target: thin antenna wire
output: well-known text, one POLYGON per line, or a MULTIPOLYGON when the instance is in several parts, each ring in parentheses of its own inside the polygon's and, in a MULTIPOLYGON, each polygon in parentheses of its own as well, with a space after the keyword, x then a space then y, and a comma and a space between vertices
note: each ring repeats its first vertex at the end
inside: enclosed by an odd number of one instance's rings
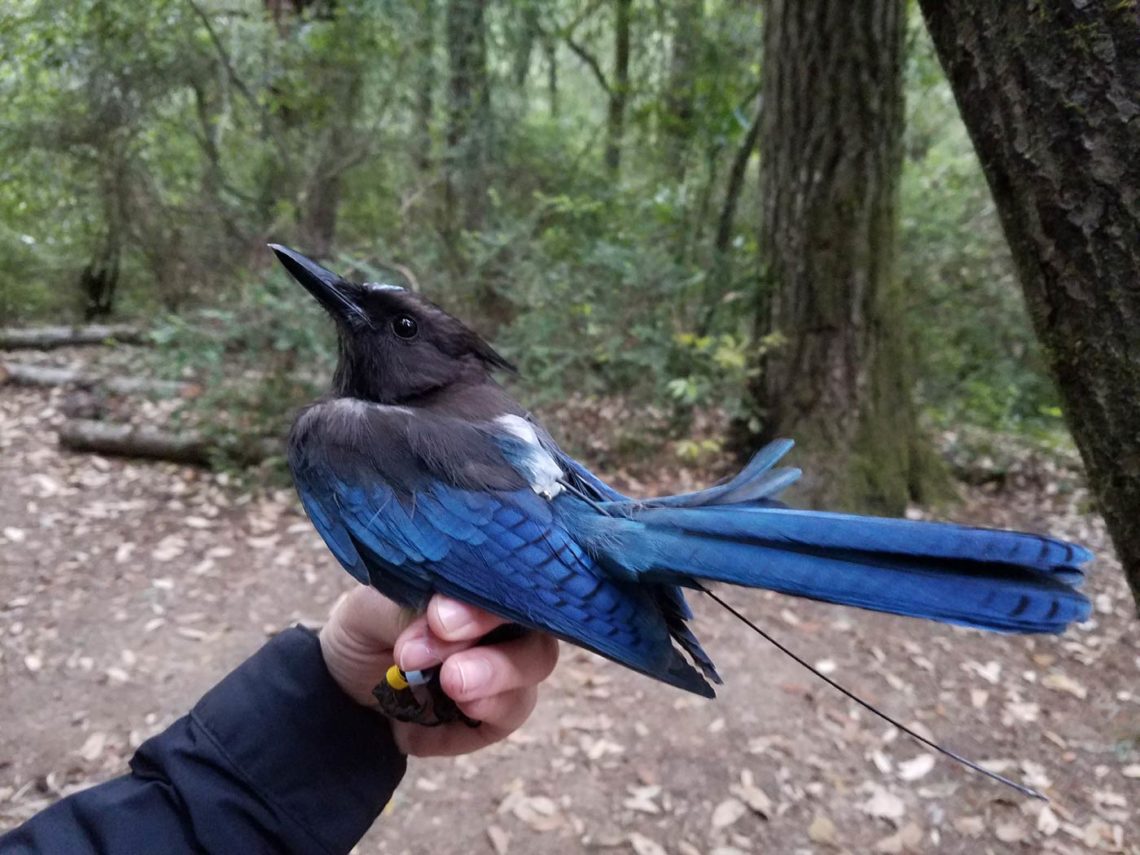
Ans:
POLYGON ((1049 802, 1048 798, 1040 792, 987 769, 975 762, 937 744, 904 725, 889 715, 881 711, 820 671, 780 642, 712 591, 703 585, 698 588, 735 617, 796 662, 850 699, 921 743, 979 773, 1008 786, 1027 796, 1049 802))

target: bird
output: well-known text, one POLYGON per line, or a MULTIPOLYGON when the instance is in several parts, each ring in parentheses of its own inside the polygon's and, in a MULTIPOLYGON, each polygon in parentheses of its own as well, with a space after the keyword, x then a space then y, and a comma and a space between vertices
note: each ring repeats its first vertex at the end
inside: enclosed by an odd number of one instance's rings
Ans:
POLYGON ((409 609, 422 610, 437 593, 480 607, 519 627, 547 632, 655 680, 709 698, 722 678, 694 632, 686 592, 710 592, 713 584, 737 585, 902 616, 1006 633, 1057 633, 1089 616, 1090 602, 1078 589, 1092 553, 1077 544, 1035 534, 942 523, 789 508, 778 497, 801 473, 779 465, 793 443, 782 439, 764 446, 732 479, 691 493, 636 499, 619 492, 561 449, 550 434, 496 379, 515 368, 474 330, 417 292, 387 283, 348 281, 292 249, 270 243, 279 261, 336 322, 339 355, 329 392, 299 411, 288 438, 288 462, 302 506, 333 555, 353 577, 409 609))

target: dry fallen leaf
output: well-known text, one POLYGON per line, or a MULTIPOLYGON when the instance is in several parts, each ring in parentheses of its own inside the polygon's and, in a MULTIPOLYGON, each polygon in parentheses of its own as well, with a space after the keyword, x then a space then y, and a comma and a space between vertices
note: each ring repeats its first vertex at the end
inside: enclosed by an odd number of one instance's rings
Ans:
POLYGON ((915 823, 908 823, 894 834, 882 839, 875 844, 874 851, 891 855, 899 855, 904 852, 918 850, 923 838, 923 829, 915 823))
POLYGON ((901 798, 880 786, 876 786, 870 798, 860 806, 861 810, 869 815, 894 821, 902 818, 906 811, 905 805, 901 798))
POLYGON ((720 830, 732 825, 745 815, 748 809, 744 803, 734 798, 729 798, 719 803, 713 811, 711 823, 714 830, 720 830))
POLYGON ((765 791, 755 785, 754 779, 749 769, 741 772, 741 783, 730 788, 730 792, 739 798, 753 811, 766 819, 772 815, 773 809, 772 801, 765 791))
POLYGON ((907 782, 919 780, 931 771, 935 764, 935 756, 926 752, 917 756, 911 760, 898 763, 898 777, 907 782))
POLYGON ((107 733, 97 731, 89 735, 81 748, 77 752, 81 758, 89 762, 93 762, 99 758, 102 754, 106 745, 107 739, 107 733))
POLYGON ((826 816, 822 814, 816 814, 808 829, 808 835, 810 840, 816 843, 837 846, 837 837, 835 824, 826 816))
POLYGON ((1074 679, 1060 672, 1054 672, 1042 679, 1042 685, 1053 690, 1058 691, 1066 692, 1073 695, 1079 699, 1085 699, 1088 693, 1087 688, 1074 679))
POLYGON ((624 800, 623 806, 629 809, 651 814, 661 814, 661 808, 653 799, 661 793, 661 788, 658 784, 641 787, 627 787, 630 797, 624 800))
POLYGON ((497 855, 507 855, 510 843, 510 835, 505 831, 496 825, 492 824, 487 827, 486 832, 492 847, 497 855))
POLYGON ((996 825, 995 834, 1000 841, 1007 843, 1016 843, 1026 839, 1028 833, 1024 826, 1016 822, 1006 822, 996 825))
POLYGON ((639 833, 635 832, 629 835, 629 842, 636 855, 668 855, 667 850, 657 842, 639 833))
POLYGON ((1060 823, 1057 817, 1049 805, 1045 805, 1038 815, 1036 826, 1037 830, 1046 836, 1053 836, 1059 829, 1060 823))

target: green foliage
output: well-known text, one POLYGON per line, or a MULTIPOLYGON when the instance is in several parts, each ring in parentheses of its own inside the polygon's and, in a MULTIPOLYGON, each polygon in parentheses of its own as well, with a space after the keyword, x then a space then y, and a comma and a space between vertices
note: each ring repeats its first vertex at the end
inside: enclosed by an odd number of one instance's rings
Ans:
MULTIPOLYGON (((704 410, 737 417, 755 354, 780 343, 754 340, 751 301, 759 272, 755 159, 745 173, 727 252, 713 246, 733 162, 755 110, 760 61, 760 5, 704 2, 692 31, 692 117, 673 116, 672 66, 679 6, 634 2, 631 79, 620 175, 613 177, 602 162, 608 96, 585 57, 610 75, 613 46, 611 6, 579 0, 488 4, 487 33, 491 107, 486 128, 485 212, 480 229, 465 233, 456 225, 451 171, 458 144, 450 138, 444 1, 342 0, 271 15, 260 1, 11 0, 0 22, 0 314, 5 322, 74 317, 83 305, 78 274, 110 240, 122 251, 117 313, 145 319, 165 317, 160 333, 167 372, 198 376, 204 390, 186 416, 218 435, 278 436, 290 410, 313 394, 330 367, 331 337, 316 308, 273 265, 263 243, 273 238, 312 252, 330 235, 332 266, 369 277, 395 276, 393 265, 407 265, 429 295, 489 332, 522 370, 523 396, 539 406, 576 392, 668 406, 679 434, 704 410), (327 190, 332 216, 319 205, 327 190)), ((1058 404, 1041 367, 988 193, 922 28, 915 26, 908 75, 908 162, 903 182, 902 269, 920 356, 921 396, 939 424, 966 422, 1021 430, 1055 425, 1058 404)), ((678 453, 695 460, 718 450, 689 442, 678 453)))
POLYGON ((263 280, 252 279, 226 308, 205 308, 177 315, 168 313, 153 334, 163 356, 160 369, 172 377, 193 377, 202 390, 186 407, 183 416, 219 448, 216 465, 227 468, 241 467, 247 460, 262 458, 261 443, 283 449, 284 431, 298 408, 317 397, 327 386, 335 350, 331 325, 320 318, 308 296, 277 271, 263 280), (313 322, 297 323, 304 316, 313 322))
POLYGON ((1061 428, 1059 401, 1027 319, 1023 301, 998 217, 966 131, 958 116, 949 86, 938 66, 930 40, 919 22, 915 22, 908 80, 907 160, 902 181, 901 265, 919 357, 920 395, 937 425, 970 424, 1007 431, 1049 432, 1061 428))

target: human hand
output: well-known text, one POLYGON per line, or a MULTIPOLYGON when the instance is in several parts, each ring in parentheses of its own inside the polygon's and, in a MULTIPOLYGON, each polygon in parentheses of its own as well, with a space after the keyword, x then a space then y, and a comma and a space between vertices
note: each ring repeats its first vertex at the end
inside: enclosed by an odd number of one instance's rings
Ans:
POLYGON ((475 729, 461 722, 431 728, 392 720, 391 724, 397 745, 405 754, 417 756, 450 756, 472 752, 505 738, 524 723, 537 703, 537 685, 552 672, 558 657, 558 643, 553 637, 533 632, 505 643, 475 647, 478 640, 505 621, 481 610, 441 596, 433 597, 424 616, 415 617, 370 587, 359 586, 338 601, 320 634, 321 653, 332 677, 349 696, 364 706, 377 707, 371 690, 382 681, 394 661, 406 671, 424 669, 442 663, 440 679, 443 690, 466 715, 483 723, 475 729))

